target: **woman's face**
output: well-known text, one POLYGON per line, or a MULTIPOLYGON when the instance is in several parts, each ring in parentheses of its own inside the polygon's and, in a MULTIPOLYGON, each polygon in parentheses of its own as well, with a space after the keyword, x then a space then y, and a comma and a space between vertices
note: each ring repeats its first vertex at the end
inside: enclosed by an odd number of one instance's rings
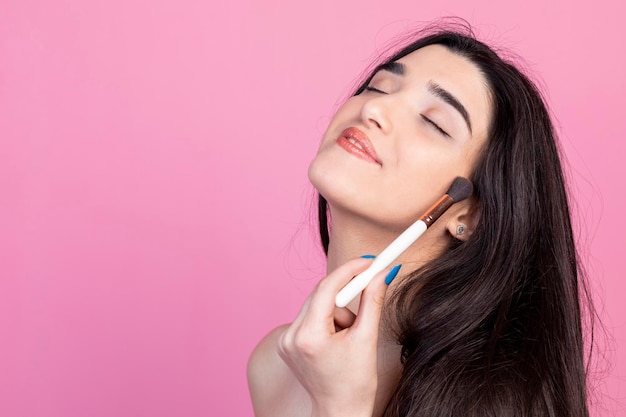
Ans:
POLYGON ((327 200, 332 210, 342 210, 391 230, 402 229, 412 223, 442 195, 457 176, 469 176, 485 141, 492 111, 487 83, 477 67, 467 59, 439 45, 431 45, 418 50, 379 70, 374 76, 365 91, 349 99, 339 109, 329 124, 317 155, 309 167, 309 177, 312 183, 327 200))

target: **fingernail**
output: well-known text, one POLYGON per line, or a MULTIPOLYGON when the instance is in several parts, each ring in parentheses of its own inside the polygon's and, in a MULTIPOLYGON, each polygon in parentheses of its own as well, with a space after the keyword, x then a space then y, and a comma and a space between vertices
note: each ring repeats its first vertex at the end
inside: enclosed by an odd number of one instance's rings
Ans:
POLYGON ((385 284, 389 285, 395 278, 397 275, 402 265, 400 263, 392 268, 388 274, 385 279, 385 284))
POLYGON ((370 259, 376 258, 376 256, 374 255, 362 255, 361 258, 370 259))

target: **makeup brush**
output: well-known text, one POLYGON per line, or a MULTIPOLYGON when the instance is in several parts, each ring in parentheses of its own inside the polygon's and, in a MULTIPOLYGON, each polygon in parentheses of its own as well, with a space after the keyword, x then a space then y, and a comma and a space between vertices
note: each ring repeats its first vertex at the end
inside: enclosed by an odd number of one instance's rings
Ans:
POLYGON ((453 204, 469 197, 473 191, 473 187, 470 181, 462 177, 457 177, 453 182, 447 192, 414 223, 410 226, 377 256, 370 267, 352 279, 336 296, 335 303, 337 307, 344 307, 366 287, 375 275, 387 267, 403 252, 411 245, 453 204))

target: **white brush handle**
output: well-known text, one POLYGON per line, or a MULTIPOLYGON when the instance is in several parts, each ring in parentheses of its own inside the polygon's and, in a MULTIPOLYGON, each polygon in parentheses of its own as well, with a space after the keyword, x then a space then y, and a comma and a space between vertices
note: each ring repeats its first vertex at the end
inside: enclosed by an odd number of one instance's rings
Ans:
POLYGON ((335 303, 337 307, 344 307, 368 285, 375 275, 389 266, 395 259, 418 239, 427 228, 426 222, 419 220, 410 226, 377 256, 369 268, 359 274, 348 283, 336 296, 335 303))

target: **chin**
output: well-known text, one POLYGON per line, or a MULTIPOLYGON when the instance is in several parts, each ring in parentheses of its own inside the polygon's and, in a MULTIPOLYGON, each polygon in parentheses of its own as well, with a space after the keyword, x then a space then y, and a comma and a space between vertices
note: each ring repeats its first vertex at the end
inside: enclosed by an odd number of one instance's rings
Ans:
POLYGON ((320 158, 319 155, 310 163, 308 170, 308 177, 310 182, 323 197, 328 200, 333 200, 332 196, 342 195, 342 189, 346 187, 341 185, 341 182, 345 182, 345 175, 338 172, 335 168, 332 163, 325 163, 324 158, 320 158))
POLYGON ((335 213, 339 210, 357 221, 361 220, 376 227, 390 232, 399 233, 418 219, 426 207, 418 207, 416 199, 405 196, 415 194, 406 190, 391 190, 387 187, 377 186, 351 171, 346 164, 336 160, 328 155, 319 155, 309 164, 308 175, 309 181, 326 200, 335 213))

